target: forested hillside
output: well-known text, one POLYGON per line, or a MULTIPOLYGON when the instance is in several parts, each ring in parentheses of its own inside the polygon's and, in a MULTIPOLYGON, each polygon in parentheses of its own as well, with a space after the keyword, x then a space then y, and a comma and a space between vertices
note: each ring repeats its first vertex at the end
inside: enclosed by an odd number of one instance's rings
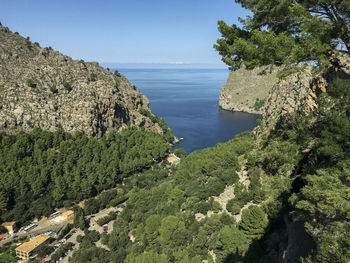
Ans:
POLYGON ((159 177, 158 181, 144 181, 148 177, 135 178, 124 209, 114 224, 112 233, 101 237, 102 243, 108 247, 109 251, 95 247, 93 242, 85 243, 73 256, 70 262, 199 262, 206 260, 210 262, 298 262, 302 256, 305 262, 348 262, 350 255, 349 219, 350 209, 348 197, 350 192, 349 178, 350 164, 349 130, 350 126, 350 79, 336 79, 327 88, 328 92, 322 95, 318 100, 320 107, 312 112, 301 116, 294 113, 280 121, 270 136, 258 139, 253 133, 245 133, 237 136, 231 141, 200 151, 195 151, 182 161, 170 177, 159 177), (217 198, 225 190, 227 185, 234 186, 234 194, 227 203, 217 198))
POLYGON ((76 202, 96 195, 104 190, 114 187, 126 177, 137 172, 148 169, 154 164, 162 160, 168 153, 170 146, 162 135, 143 130, 129 129, 120 133, 112 132, 99 139, 90 137, 78 132, 72 135, 60 129, 53 133, 36 128, 29 133, 21 133, 13 135, 0 134, 0 205, 1 217, 2 221, 14 220, 20 222, 24 222, 35 217, 48 216, 56 207, 69 206, 76 202))
POLYGON ((264 118, 254 131, 240 134, 226 143, 220 143, 213 147, 191 153, 176 166, 171 166, 164 159, 171 150, 169 142, 173 136, 164 122, 151 114, 147 109, 137 107, 137 112, 162 130, 161 134, 131 128, 118 133, 110 132, 97 139, 78 132, 72 134, 59 129, 54 133, 34 128, 30 133, 0 134, 0 202, 1 220, 13 220, 24 222, 32 218, 47 215, 56 207, 71 206, 85 198, 84 208, 75 206, 74 224, 67 227, 82 228, 84 234, 77 237, 78 245, 68 261, 72 263, 120 262, 133 263, 164 263, 168 262, 195 263, 250 263, 293 262, 312 263, 348 263, 350 259, 350 65, 349 43, 350 29, 350 1, 301 1, 235 0, 253 13, 242 21, 244 28, 219 22, 219 29, 222 34, 215 47, 232 70, 236 70, 244 66, 248 68, 272 64, 284 66, 267 100, 270 105, 263 106, 264 118), (120 214, 112 213, 98 220, 97 225, 114 220, 112 231, 100 234, 95 231, 89 231, 84 216, 93 214, 107 207, 119 208, 120 214))
POLYGON ((215 47, 223 57, 223 61, 233 70, 274 64, 285 68, 277 75, 281 78, 275 85, 264 109, 264 119, 254 133, 244 133, 225 143, 212 148, 194 152, 184 159, 169 177, 144 184, 135 179, 133 189, 127 194, 129 198, 113 229, 112 233, 101 237, 102 242, 108 249, 97 248, 92 242, 83 244, 73 255, 71 262, 245 262, 350 262, 350 207, 349 203, 350 187, 350 147, 350 107, 349 34, 350 30, 349 1, 254 1, 236 1, 252 12, 251 16, 240 20, 244 27, 236 25, 229 26, 220 20, 218 29, 222 34, 215 47))

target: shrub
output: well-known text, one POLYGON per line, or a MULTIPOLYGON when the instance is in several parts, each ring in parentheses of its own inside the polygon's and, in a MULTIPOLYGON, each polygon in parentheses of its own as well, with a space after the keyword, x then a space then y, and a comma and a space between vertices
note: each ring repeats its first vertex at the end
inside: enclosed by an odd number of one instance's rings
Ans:
POLYGON ((27 79, 26 81, 26 85, 29 87, 34 88, 36 87, 36 85, 33 79, 29 78, 31 79, 27 79))
POLYGON ((67 82, 65 81, 63 84, 64 87, 69 93, 72 89, 71 85, 67 82))
POLYGON ((45 245, 41 247, 40 247, 37 252, 37 254, 39 257, 46 256, 50 254, 54 251, 54 248, 50 246, 46 245, 45 245))
POLYGON ((337 78, 331 82, 327 89, 327 93, 331 96, 336 98, 340 98, 345 97, 350 95, 350 81, 349 79, 345 79, 337 78))
POLYGON ((259 111, 264 104, 265 104, 265 99, 261 99, 261 100, 257 98, 254 105, 253 106, 254 110, 258 111, 258 109, 259 111))
POLYGON ((69 233, 73 227, 73 225, 71 224, 67 224, 65 228, 64 227, 58 237, 58 239, 62 239, 65 235, 69 233))
POLYGON ((7 232, 7 230, 4 226, 0 225, 0 234, 8 233, 7 232))
POLYGON ((241 207, 240 206, 235 199, 230 199, 227 204, 226 207, 227 210, 231 213, 235 215, 235 214, 239 214, 240 212, 241 207))
POLYGON ((120 77, 121 77, 121 75, 118 70, 115 70, 114 73, 115 76, 120 77))
POLYGON ((258 238, 262 236, 265 232, 268 225, 268 222, 266 218, 266 215, 262 209, 258 206, 251 206, 247 209, 243 210, 242 214, 242 218, 239 224, 239 229, 243 231, 247 237, 254 238, 258 238))
POLYGON ((103 226, 103 225, 108 223, 117 217, 117 213, 113 211, 111 211, 108 215, 97 220, 97 224, 101 226, 103 226))
POLYGON ((58 92, 58 90, 55 85, 51 85, 53 86, 50 86, 50 90, 52 93, 57 94, 58 92))
POLYGON ((59 258, 63 257, 65 253, 69 251, 74 245, 74 244, 70 242, 68 243, 67 243, 61 246, 51 257, 51 259, 55 261, 59 260, 59 258))
POLYGON ((174 154, 178 156, 180 158, 185 158, 187 155, 184 149, 183 148, 179 148, 174 150, 174 154))
POLYGON ((95 73, 91 73, 89 79, 89 81, 96 81, 97 79, 97 75, 95 73))

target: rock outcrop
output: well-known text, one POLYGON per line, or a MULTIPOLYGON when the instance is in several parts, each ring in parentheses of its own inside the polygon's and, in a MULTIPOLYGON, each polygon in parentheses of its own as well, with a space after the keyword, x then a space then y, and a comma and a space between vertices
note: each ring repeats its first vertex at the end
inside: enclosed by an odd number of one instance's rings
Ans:
POLYGON ((219 106, 223 109, 233 111, 242 111, 244 112, 262 114, 262 107, 269 93, 274 85, 278 80, 276 74, 280 68, 269 66, 267 67, 262 67, 249 70, 243 68, 236 71, 230 71, 226 84, 221 88, 219 100, 219 106))
POLYGON ((95 62, 88 63, 81 60, 75 60, 50 48, 42 48, 37 44, 30 41, 0 25, 0 129, 8 132, 15 131, 27 131, 35 127, 53 131, 60 127, 68 132, 81 131, 90 136, 95 136, 99 137, 111 130, 119 130, 129 126, 141 127, 162 134, 162 130, 157 123, 153 123, 151 119, 139 113, 140 109, 150 110, 148 99, 129 83, 125 76, 119 74, 115 75, 100 66, 95 62))
MULTIPOLYGON (((350 79, 350 55, 340 52, 331 56, 330 61, 331 63, 329 67, 321 71, 317 71, 310 66, 299 72, 288 76, 279 80, 274 86, 268 97, 265 105, 263 111, 262 125, 256 128, 255 131, 259 138, 266 137, 281 123, 307 114, 319 106, 317 98, 326 91, 328 84, 338 77, 350 79)), ((275 257, 277 262, 287 262, 289 263, 300 262, 300 257, 306 256, 319 243, 320 234, 318 232, 312 233, 305 231, 304 223, 295 218, 289 222, 287 215, 284 219, 287 226, 285 230, 280 233, 280 237, 277 233, 268 234, 265 238, 269 247, 269 257, 275 257), (279 251, 275 250, 276 245, 272 244, 279 244, 279 251)), ((307 162, 306 157, 314 144, 310 144, 303 152, 305 154, 304 161, 307 162)))
POLYGON ((263 126, 258 129, 267 133, 269 129, 273 129, 276 123, 281 119, 289 116, 294 113, 298 115, 308 113, 318 106, 316 100, 322 93, 326 92, 327 84, 337 77, 350 77, 350 57, 345 53, 338 53, 332 55, 330 59, 331 65, 326 69, 320 72, 314 71, 311 66, 307 67, 303 70, 280 79, 273 87, 268 96, 264 107, 263 108, 263 119, 262 117, 263 126))

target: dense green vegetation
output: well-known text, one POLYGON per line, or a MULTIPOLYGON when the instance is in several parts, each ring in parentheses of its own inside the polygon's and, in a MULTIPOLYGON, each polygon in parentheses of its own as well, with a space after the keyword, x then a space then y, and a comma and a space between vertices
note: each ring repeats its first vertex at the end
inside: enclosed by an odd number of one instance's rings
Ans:
POLYGON ((64 244, 54 252, 51 256, 51 258, 54 262, 58 261, 61 257, 64 257, 64 254, 70 250, 71 250, 74 245, 73 243, 69 242, 64 244))
POLYGON ((170 148, 169 144, 165 141, 163 136, 150 132, 131 129, 118 133, 112 132, 100 139, 90 138, 78 132, 73 135, 66 133, 60 129, 53 133, 34 128, 30 133, 20 133, 16 135, 0 134, 0 216, 3 221, 12 220, 23 222, 34 217, 48 216, 55 207, 68 206, 75 202, 94 196, 102 191, 113 187, 131 174, 147 169, 165 157, 170 148))
POLYGON ((181 161, 175 170, 169 170, 171 176, 164 175, 164 168, 152 170, 127 182, 126 190, 128 198, 125 207, 114 223, 112 233, 101 235, 101 242, 108 247, 110 251, 95 247, 92 243, 74 252, 71 262, 199 262, 206 260, 213 262, 211 254, 215 254, 217 262, 279 262, 281 255, 277 252, 286 249, 288 240, 286 239, 288 222, 301 221, 307 232, 312 238, 304 262, 347 262, 350 256, 349 219, 350 209, 348 198, 350 191, 349 177, 350 135, 350 80, 336 79, 328 88, 328 93, 320 96, 319 107, 315 111, 303 116, 292 114, 281 119, 267 137, 260 138, 258 142, 252 133, 242 133, 232 140, 201 151, 195 151, 181 161), (222 206, 212 197, 221 195, 227 185, 234 185, 234 196, 227 204, 228 213, 224 212, 222 206), (237 172, 241 173, 242 168, 246 170, 246 176, 249 183, 240 182, 237 172), (147 180, 150 176, 158 180, 147 180), (129 240, 131 235, 134 241, 129 240))
MULTIPOLYGON (((231 242, 226 240, 226 235, 238 234, 247 239, 243 246, 247 248, 250 242, 254 240, 266 226, 267 222, 264 217, 257 227, 249 225, 254 215, 244 215, 245 223, 240 227, 231 216, 225 213, 220 214, 216 213, 211 217, 198 222, 195 218, 195 214, 199 212, 205 214, 210 210, 220 212, 222 207, 211 197, 221 193, 227 184, 232 184, 238 181, 237 171, 241 169, 239 156, 247 154, 252 148, 254 137, 249 133, 243 133, 228 143, 220 144, 212 148, 194 152, 180 163, 173 176, 157 176, 164 168, 147 172, 146 178, 152 175, 158 178, 157 182, 151 181, 145 184, 143 178, 135 177, 132 186, 128 194, 129 198, 123 211, 114 224, 112 234, 102 235, 102 243, 110 247, 110 252, 91 246, 80 250, 73 255, 72 262, 81 262, 83 257, 85 262, 148 262, 200 262, 204 259, 212 260, 207 250, 213 250, 220 256, 221 262, 232 252, 231 242), (245 236, 244 231, 248 231, 251 227, 255 236, 245 236), (130 242, 129 233, 135 238, 135 242, 130 242)), ((259 207, 258 211, 265 215, 259 207)), ((237 242, 235 246, 241 246, 237 242)))
POLYGON ((103 225, 108 223, 114 219, 118 218, 117 217, 117 213, 113 211, 111 211, 108 215, 99 219, 98 219, 97 223, 99 224, 97 225, 103 226, 103 225))
POLYGON ((235 0, 235 2, 240 4, 245 8, 251 11, 252 15, 240 20, 243 25, 242 29, 236 25, 229 26, 223 21, 219 21, 219 30, 222 36, 214 46, 222 57, 222 60, 234 70, 242 67, 253 68, 257 66, 273 64, 280 65, 288 65, 302 62, 315 61, 321 66, 328 63, 327 57, 330 51, 336 49, 341 48, 350 52, 350 16, 349 14, 350 4, 348 0, 334 0, 330 1, 312 0, 276 1, 266 0, 235 0))
POLYGON ((36 84, 33 79, 27 79, 26 82, 27 86, 33 88, 37 87, 36 86, 36 84))
POLYGON ((95 73, 91 73, 89 77, 89 81, 93 82, 97 80, 97 74, 95 73))
MULTIPOLYGON (((292 113, 280 118, 274 128, 264 137, 259 139, 257 146, 248 156, 246 164, 251 184, 247 190, 239 184, 235 184, 235 197, 228 202, 227 210, 237 215, 247 201, 260 205, 268 217, 270 223, 261 239, 248 249, 243 261, 247 261, 253 249, 255 255, 261 255, 261 260, 275 260, 266 256, 279 253, 286 241, 282 238, 272 246, 269 238, 273 233, 283 237, 286 233, 288 222, 301 222, 311 238, 305 250, 303 262, 349 262, 350 256, 349 194, 350 190, 349 178, 350 104, 350 82, 348 75, 334 73, 325 77, 329 83, 326 94, 321 95, 317 102, 318 108, 308 114, 292 113), (342 78, 332 79, 337 76, 342 78)), ((222 36, 214 46, 221 56, 223 61, 233 70, 243 67, 250 69, 258 66, 274 64, 284 66, 284 71, 279 73, 279 78, 301 70, 310 63, 321 69, 330 64, 330 55, 340 52, 350 54, 350 2, 345 0, 333 1, 279 1, 257 0, 235 0, 251 12, 251 16, 241 19, 242 27, 235 25, 229 26, 223 21, 218 22, 222 36)), ((239 261, 233 256, 232 262, 239 261)))
POLYGON ((66 81, 64 81, 63 85, 65 89, 69 92, 73 89, 72 88, 71 84, 66 81))
POLYGON ((153 123, 158 123, 161 128, 163 132, 164 136, 168 142, 172 142, 174 138, 174 136, 172 130, 168 128, 167 124, 165 122, 162 118, 157 117, 157 116, 152 114, 150 111, 142 109, 140 109, 139 112, 143 115, 150 118, 153 123))
POLYGON ((260 109, 264 106, 265 102, 266 99, 259 99, 257 98, 253 106, 253 109, 257 111, 260 110, 262 110, 260 109))

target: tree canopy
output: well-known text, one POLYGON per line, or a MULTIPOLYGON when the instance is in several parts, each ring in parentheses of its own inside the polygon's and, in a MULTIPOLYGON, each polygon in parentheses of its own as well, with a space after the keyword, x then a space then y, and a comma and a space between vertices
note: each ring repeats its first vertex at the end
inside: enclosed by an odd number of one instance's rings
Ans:
POLYGON ((249 68, 271 64, 278 65, 286 64, 288 65, 311 61, 315 62, 320 66, 327 64, 327 57, 332 50, 340 49, 346 52, 350 53, 350 2, 347 0, 294 0, 290 1, 282 0, 235 0, 235 2, 240 4, 245 8, 251 11, 252 15, 248 16, 244 19, 240 18, 243 28, 236 25, 229 26, 223 21, 218 21, 218 28, 222 36, 214 46, 221 56, 223 61, 233 70, 240 69, 243 65, 249 68))

